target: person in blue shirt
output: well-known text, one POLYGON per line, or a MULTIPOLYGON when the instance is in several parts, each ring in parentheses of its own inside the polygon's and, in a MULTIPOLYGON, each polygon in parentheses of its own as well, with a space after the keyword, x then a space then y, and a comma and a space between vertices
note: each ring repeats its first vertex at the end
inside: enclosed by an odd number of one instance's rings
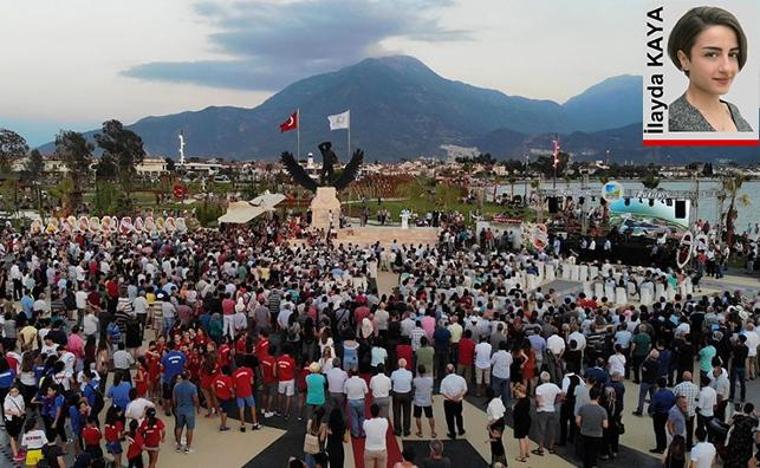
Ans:
POLYGON ((127 406, 130 401, 129 394, 130 389, 132 388, 130 383, 122 380, 122 374, 117 372, 114 376, 114 381, 113 386, 109 388, 106 396, 111 399, 114 405, 118 407, 123 411, 125 411, 127 406))
POLYGON ((33 315, 33 307, 34 301, 31 296, 29 291, 25 289, 24 294, 20 301, 20 303, 22 310, 25 315, 27 319, 32 319, 33 315))
POLYGON ((592 376, 596 382, 603 386, 607 384, 609 380, 609 375, 603 367, 605 362, 604 358, 597 358, 595 362, 595 366, 591 367, 586 370, 586 378, 592 376))
POLYGON ((676 402, 676 398, 673 392, 667 388, 667 378, 660 376, 657 380, 657 386, 658 390, 655 393, 649 408, 651 415, 652 413, 654 430, 656 438, 656 448, 650 450, 651 453, 662 454, 667 447, 666 430, 665 426, 668 418, 668 413, 671 408, 676 402))
POLYGON ((170 341, 168 345, 169 351, 161 358, 162 374, 162 393, 164 410, 167 416, 171 415, 170 410, 174 384, 177 376, 182 373, 186 365, 187 359, 184 353, 175 349, 176 344, 170 341))
MULTIPOLYGON (((84 426, 85 422, 81 413, 79 405, 80 401, 80 396, 77 394, 73 394, 69 400, 68 413, 71 429, 75 444, 80 444, 80 439, 81 431, 84 426)), ((83 447, 79 447, 80 451, 83 447)))
POLYGON ((46 395, 43 400, 42 415, 45 425, 47 433, 53 433, 60 437, 62 442, 66 444, 67 438, 65 428, 65 415, 63 408, 65 404, 65 400, 64 396, 60 394, 59 385, 55 383, 51 383, 48 387, 46 395))
POLYGON ((8 362, 4 358, 0 358, 0 401, 4 401, 16 377, 15 371, 9 367, 8 362))

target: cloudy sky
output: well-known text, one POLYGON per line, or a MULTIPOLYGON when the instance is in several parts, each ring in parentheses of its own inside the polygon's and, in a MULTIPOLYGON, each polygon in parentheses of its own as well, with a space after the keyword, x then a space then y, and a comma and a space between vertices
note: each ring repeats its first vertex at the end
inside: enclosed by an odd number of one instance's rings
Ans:
POLYGON ((3 17, 0 38, 3 49, 0 71, 0 126, 18 130, 34 145, 49 141, 58 129, 92 130, 109 117, 129 123, 147 115, 162 115, 214 105, 255 106, 293 81, 354 63, 366 57, 399 54, 413 55, 443 76, 514 95, 563 101, 607 77, 639 71, 642 0, 340 0, 132 0, 125 2, 110 0, 0 0, 3 17))

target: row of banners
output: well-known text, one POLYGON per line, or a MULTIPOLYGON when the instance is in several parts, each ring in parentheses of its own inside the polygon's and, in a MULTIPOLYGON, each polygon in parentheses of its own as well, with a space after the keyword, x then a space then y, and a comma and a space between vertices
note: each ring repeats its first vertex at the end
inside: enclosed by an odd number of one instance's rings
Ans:
POLYGON ((115 233, 126 235, 133 233, 146 233, 150 234, 169 233, 185 234, 188 230, 187 224, 184 217, 158 217, 148 216, 144 218, 138 216, 133 221, 131 217, 127 216, 121 218, 106 216, 99 218, 95 216, 89 217, 82 215, 78 219, 73 215, 66 218, 51 218, 46 226, 39 220, 33 221, 30 228, 32 233, 37 234, 44 232, 51 234, 64 233, 68 234, 79 233, 96 233, 108 234, 115 233))

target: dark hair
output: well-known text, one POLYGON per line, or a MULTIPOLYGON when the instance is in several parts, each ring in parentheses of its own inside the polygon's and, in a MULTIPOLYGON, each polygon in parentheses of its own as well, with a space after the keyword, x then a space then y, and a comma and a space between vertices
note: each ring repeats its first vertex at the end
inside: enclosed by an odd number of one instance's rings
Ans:
MULTIPOLYGON (((678 70, 683 70, 678 55, 678 51, 682 51, 691 60, 691 51, 698 35, 708 27, 719 25, 731 28, 736 34, 739 47, 738 58, 739 67, 741 71, 747 60, 748 46, 746 36, 736 17, 731 13, 719 7, 702 6, 691 9, 680 18, 671 31, 668 41, 668 55, 678 70)), ((683 71, 688 77, 689 71, 683 71)))
POLYGON ((373 403, 370 408, 370 413, 373 418, 379 417, 378 416, 380 412, 380 407, 375 403, 373 403))

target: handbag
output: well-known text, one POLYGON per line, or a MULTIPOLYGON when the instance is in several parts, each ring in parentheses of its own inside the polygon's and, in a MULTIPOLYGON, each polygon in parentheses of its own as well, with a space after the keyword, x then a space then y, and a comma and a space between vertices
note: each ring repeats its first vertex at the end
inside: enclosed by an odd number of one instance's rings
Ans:
POLYGON ((318 436, 311 433, 307 431, 304 441, 304 448, 303 446, 304 453, 314 455, 320 453, 321 449, 319 440, 318 436))
POLYGON ((617 431, 619 435, 621 435, 625 434, 625 426, 623 422, 622 421, 617 423, 617 431))

